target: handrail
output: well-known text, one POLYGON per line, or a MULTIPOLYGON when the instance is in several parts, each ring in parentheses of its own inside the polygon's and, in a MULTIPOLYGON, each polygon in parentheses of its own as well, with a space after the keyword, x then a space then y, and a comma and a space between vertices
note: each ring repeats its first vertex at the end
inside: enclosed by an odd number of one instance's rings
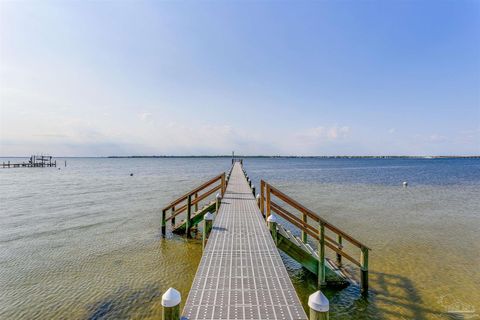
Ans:
MULTIPOLYGON (((203 194, 195 199, 196 200, 191 201, 191 205, 195 205, 212 194, 216 191, 220 190, 222 186, 220 185, 219 185, 214 188, 203 194)), ((167 221, 174 218, 178 215, 182 213, 186 209, 187 205, 185 205, 181 207, 173 212, 171 216, 166 218, 166 222, 167 221)))
POLYGON ((187 212, 186 224, 187 236, 189 235, 192 210, 192 206, 194 206, 196 212, 198 209, 198 204, 203 200, 215 192, 219 190, 221 191, 222 198, 226 189, 227 180, 226 182, 225 173, 222 173, 209 180, 173 201, 162 209, 162 234, 166 235, 166 222, 170 220, 173 226, 175 223, 175 217, 183 212, 187 212), (171 212, 168 218, 167 216, 167 212, 171 212), (212 185, 216 186, 211 187, 212 185))
POLYGON ((299 203, 293 199, 289 197, 274 187, 268 184, 272 194, 276 195, 279 198, 301 212, 306 214, 316 222, 320 222, 324 224, 325 227, 338 234, 353 244, 360 248, 364 248, 370 250, 371 249, 337 227, 330 223, 299 203))
MULTIPOLYGON (((162 209, 163 210, 168 210, 175 206, 176 205, 187 199, 188 196, 197 193, 221 179, 225 179, 225 173, 222 173, 199 186, 187 193, 178 198, 162 209)), ((222 196, 224 191, 225 190, 222 190, 222 196)))
POLYGON ((350 261, 361 269, 361 274, 362 292, 368 291, 368 251, 371 249, 345 232, 341 230, 298 202, 263 180, 261 180, 260 197, 260 210, 267 220, 272 211, 296 227, 299 228, 302 234, 302 242, 307 243, 308 237, 309 236, 318 241, 319 249, 319 285, 325 285, 325 246, 336 253, 337 259, 337 263, 341 266, 341 258, 343 257, 350 261), (360 249, 360 259, 356 259, 344 251, 343 239, 360 249), (277 198, 299 211, 302 215, 301 218, 282 207, 277 203, 272 200, 273 196, 277 198), (325 234, 325 228, 337 235, 337 241, 325 234), (315 222, 315 225, 310 224, 310 221, 315 222))

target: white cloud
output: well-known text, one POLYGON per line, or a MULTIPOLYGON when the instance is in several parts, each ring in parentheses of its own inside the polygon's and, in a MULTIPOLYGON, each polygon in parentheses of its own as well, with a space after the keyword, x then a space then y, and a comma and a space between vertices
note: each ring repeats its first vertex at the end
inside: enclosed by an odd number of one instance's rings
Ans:
POLYGON ((141 112, 143 113, 139 113, 138 116, 141 121, 147 121, 151 120, 152 116, 153 115, 149 112, 141 112))
POLYGON ((297 133, 296 136, 300 139, 304 139, 311 142, 323 142, 346 138, 350 132, 350 128, 347 126, 341 126, 333 125, 335 126, 328 127, 320 126, 303 130, 297 133))

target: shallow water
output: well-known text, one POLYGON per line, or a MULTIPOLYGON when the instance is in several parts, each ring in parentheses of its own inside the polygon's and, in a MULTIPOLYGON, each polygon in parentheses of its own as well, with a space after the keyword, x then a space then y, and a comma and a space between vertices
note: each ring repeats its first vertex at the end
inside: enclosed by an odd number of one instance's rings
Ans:
MULTIPOLYGON (((118 159, 68 158, 67 167, 51 168, 0 169, 0 319, 48 318, 53 319, 116 319, 123 318, 152 319, 159 318, 161 294, 170 286, 177 288, 186 297, 201 256, 201 241, 174 236, 164 240, 160 236, 160 208, 170 200, 229 167, 230 159, 118 159)), ((260 178, 265 179, 371 247, 370 262, 370 293, 367 299, 361 298, 356 287, 325 292, 331 301, 331 319, 457 319, 480 318, 480 218, 480 160, 466 159, 245 159, 245 167, 257 186, 260 178), (409 188, 402 188, 401 182, 409 180, 409 188)), ((284 260, 304 305, 309 294, 315 291, 316 280, 296 263, 284 255, 284 260)))

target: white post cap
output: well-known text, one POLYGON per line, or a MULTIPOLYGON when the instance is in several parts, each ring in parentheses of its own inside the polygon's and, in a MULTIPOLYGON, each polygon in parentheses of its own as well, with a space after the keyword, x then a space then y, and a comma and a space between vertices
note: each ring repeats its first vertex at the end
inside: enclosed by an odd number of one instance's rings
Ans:
POLYGON ((163 307, 173 307, 178 305, 181 301, 181 296, 180 292, 175 289, 171 287, 162 295, 162 299, 161 303, 163 307))
POLYGON ((205 213, 204 220, 214 220, 214 216, 215 217, 213 213, 209 212, 206 214, 205 213))
POLYGON ((220 193, 217 193, 216 195, 216 199, 221 199, 222 198, 220 193))
POLYGON ((251 188, 254 188, 255 186, 256 185, 252 184, 251 188))
POLYGON ((272 214, 267 218, 267 222, 269 222, 276 223, 277 221, 276 216, 272 214))
POLYGON ((257 194, 256 197, 257 200, 260 199, 260 194, 257 194))
POLYGON ((308 301, 308 306, 315 311, 320 312, 328 312, 329 310, 329 302, 325 295, 319 290, 318 291, 310 295, 308 301))

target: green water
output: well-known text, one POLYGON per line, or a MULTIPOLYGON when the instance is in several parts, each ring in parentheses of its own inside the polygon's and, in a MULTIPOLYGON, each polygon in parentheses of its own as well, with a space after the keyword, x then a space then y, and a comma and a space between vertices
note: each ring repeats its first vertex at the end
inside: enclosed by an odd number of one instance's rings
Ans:
MULTIPOLYGON (((160 236, 160 208, 175 197, 229 167, 229 159, 68 159, 68 166, 57 169, 0 169, 0 319, 159 319, 161 294, 170 286, 177 288, 185 299, 201 256, 201 242, 175 236, 164 239, 160 236)), ((342 290, 325 290, 331 302, 331 319, 473 319, 480 314, 480 231, 479 162, 387 162, 342 162, 295 159, 282 160, 250 159, 244 163, 256 186, 260 177, 265 179, 372 248, 370 256, 370 294, 364 299, 355 286, 342 290), (400 186, 404 179, 411 183, 406 189, 400 186)), ((285 255, 284 260, 304 306, 309 295, 316 290, 316 279, 285 255)))

